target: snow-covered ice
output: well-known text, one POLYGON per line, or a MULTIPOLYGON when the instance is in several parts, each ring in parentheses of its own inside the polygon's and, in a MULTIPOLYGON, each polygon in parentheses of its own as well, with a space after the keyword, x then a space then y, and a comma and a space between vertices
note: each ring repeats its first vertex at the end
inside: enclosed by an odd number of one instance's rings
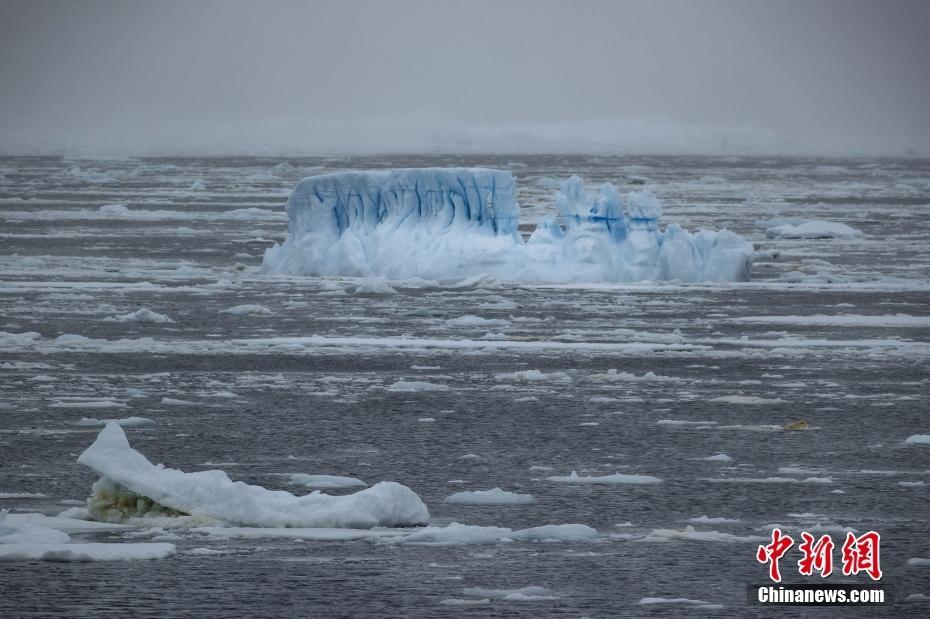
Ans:
POLYGON ((316 489, 328 489, 362 487, 368 487, 365 482, 356 478, 343 476, 316 474, 289 474, 290 483, 316 489))
POLYGON ((447 503, 463 505, 522 505, 535 503, 534 497, 529 494, 524 494, 506 491, 498 487, 488 490, 466 491, 454 493, 446 498, 447 503))
POLYGON ((268 273, 315 275, 383 276, 392 279, 422 278, 437 279, 485 273, 504 280, 530 282, 628 282, 648 280, 715 281, 747 281, 753 256, 752 245, 733 232, 702 230, 693 234, 673 223, 660 230, 661 205, 649 191, 621 194, 611 183, 604 184, 596 195, 589 195, 577 175, 562 183, 556 200, 561 222, 552 217, 541 222, 525 243, 517 231, 519 209, 515 199, 515 179, 508 171, 480 168, 427 168, 337 173, 306 178, 298 184, 287 203, 289 230, 286 241, 267 250, 261 267, 268 273))
POLYGON ((541 586, 529 586, 525 587, 512 589, 492 589, 479 587, 467 588, 463 591, 464 595, 477 597, 484 599, 494 599, 506 601, 538 601, 555 600, 560 597, 552 590, 541 586))
POLYGON ((912 435, 905 439, 904 443, 911 445, 930 445, 930 434, 918 434, 916 435, 912 435))
POLYGON ((793 225, 788 223, 768 228, 765 235, 771 239, 815 239, 838 238, 845 239, 862 237, 864 233, 843 223, 819 220, 811 220, 793 225))
POLYGON ((79 456, 78 461, 102 475, 88 504, 91 513, 99 520, 120 521, 132 516, 142 516, 151 511, 161 514, 166 510, 235 524, 265 527, 322 527, 369 528, 379 526, 414 526, 428 524, 430 514, 421 499, 408 487, 392 482, 383 482, 350 495, 332 496, 316 492, 302 496, 232 481, 224 472, 216 470, 188 473, 155 465, 130 446, 125 434, 118 424, 110 423, 102 430, 93 444, 79 456), (149 500, 140 511, 140 497, 149 500))
POLYGON ((105 320, 109 321, 122 322, 162 323, 172 323, 175 321, 168 316, 151 310, 147 308, 141 308, 135 312, 119 315, 115 315, 105 320))
POLYGON ((580 476, 573 470, 569 476, 551 476, 546 478, 548 481, 573 484, 602 484, 606 485, 619 484, 652 484, 662 482, 660 478, 647 475, 615 473, 617 474, 597 476, 580 476))
POLYGON ((598 531, 586 525, 578 524, 546 525, 519 530, 503 527, 467 525, 454 522, 444 527, 428 527, 402 537, 392 538, 388 540, 408 544, 459 545, 477 544, 475 545, 492 544, 504 541, 583 541, 598 538, 598 531))

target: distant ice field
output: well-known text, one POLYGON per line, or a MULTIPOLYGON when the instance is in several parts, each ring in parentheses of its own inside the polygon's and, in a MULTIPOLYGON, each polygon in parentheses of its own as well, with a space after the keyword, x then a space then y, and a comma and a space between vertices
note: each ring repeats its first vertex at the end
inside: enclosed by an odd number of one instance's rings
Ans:
MULTIPOLYGON (((930 283, 930 161, 693 157, 421 157, 336 159, 221 158, 89 160, 0 157, 0 509, 10 510, 9 522, 67 532, 67 549, 9 548, 0 564, 0 616, 59 614, 225 617, 240 607, 257 616, 640 616, 769 616, 746 603, 746 585, 765 581, 766 567, 755 561, 756 546, 777 524, 792 534, 877 530, 882 534, 882 568, 898 603, 862 616, 926 616, 930 582, 930 444, 930 283), (578 173, 592 186, 610 180, 623 192, 647 187, 663 202, 663 219, 691 230, 728 228, 756 246, 751 281, 731 284, 642 283, 531 285, 478 275, 437 280, 275 276, 260 273, 263 253, 286 234, 285 201, 301 177, 331 172, 425 166, 491 167, 514 172, 523 236, 556 211, 552 196, 560 181, 578 173), (99 528, 77 519, 98 475, 75 461, 110 419, 122 426, 133 446, 155 463, 188 472, 221 469, 233 480, 296 494, 348 494, 386 480, 409 486, 429 508, 429 528, 266 529, 249 524, 152 518, 99 528)), ((849 617, 849 609, 795 608, 787 616, 849 617)), ((781 566, 788 582, 810 582, 801 576, 787 556, 781 566)))

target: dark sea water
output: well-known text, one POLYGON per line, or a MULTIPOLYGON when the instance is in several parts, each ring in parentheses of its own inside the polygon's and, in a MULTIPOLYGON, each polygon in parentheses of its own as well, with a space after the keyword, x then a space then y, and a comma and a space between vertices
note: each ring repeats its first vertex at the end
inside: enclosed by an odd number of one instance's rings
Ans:
MULTIPOLYGON (((0 157, 0 332, 41 334, 28 343, 0 335, 0 493, 41 493, 45 497, 0 499, 0 507, 16 512, 58 513, 88 496, 96 475, 74 461, 99 429, 75 424, 83 418, 148 417, 154 424, 126 429, 133 446, 156 462, 189 471, 219 468, 245 482, 299 492, 288 473, 322 473, 401 482, 422 496, 437 527, 451 522, 517 528, 578 522, 598 529, 598 540, 439 546, 385 543, 220 538, 178 529, 177 554, 162 560, 94 563, 0 562, 0 617, 77 616, 229 617, 650 616, 928 616, 930 568, 906 563, 930 556, 930 445, 905 444, 907 437, 930 433, 930 161, 725 158, 431 157, 341 159, 141 159, 96 161, 0 157), (299 178, 330 170, 479 164, 514 170, 527 228, 552 210, 557 182, 576 172, 591 184, 611 180, 626 190, 649 188, 663 201, 665 219, 690 229, 727 227, 755 242, 757 254, 751 283, 706 285, 654 284, 534 287, 487 280, 395 283, 392 295, 358 279, 262 276, 262 251, 285 235, 284 201, 299 178), (766 582, 767 568, 754 559, 759 542, 773 528, 831 534, 839 548, 846 530, 881 532, 882 583, 894 586, 894 605, 868 608, 766 608, 747 604, 747 585, 766 582), (766 228, 801 218, 847 223, 864 234, 856 239, 767 240, 766 228), (532 506, 469 506, 443 502, 454 491, 496 488, 533 494, 532 506), (546 586, 555 599, 462 605, 468 588, 513 589, 546 586), (572 485, 545 480, 575 470, 581 475, 645 474, 664 480, 650 485, 572 485), (168 316, 171 324, 107 321, 143 307, 168 316), (444 384, 449 390, 397 393, 387 388, 399 380, 444 384), (690 525, 714 540, 647 541, 690 525), (648 597, 701 599, 714 609, 687 604, 640 605, 648 597), (233 316, 223 309, 259 303, 271 313, 233 316), (548 379, 522 382, 499 374, 539 369, 548 379), (446 322, 469 314, 495 322, 466 326, 446 322), (67 333, 95 341, 71 347, 54 340, 67 333), (465 339, 486 343, 459 350, 447 343, 465 339), (699 516, 737 520, 725 523, 688 523, 699 516), (164 406, 162 397, 190 400, 193 406, 164 406), (810 428, 791 432, 781 427, 801 419, 810 428), (61 406, 106 401, 111 408, 61 406), (203 547, 225 552, 206 556, 188 552, 203 547), (293 339, 326 335, 326 344, 293 339), (704 460, 720 452, 731 462, 704 460)), ((75 541, 146 541, 157 532, 77 535, 75 541)), ((781 562, 787 582, 814 583, 797 573, 795 548, 781 562)), ((834 576, 825 581, 870 584, 867 576, 834 576)))

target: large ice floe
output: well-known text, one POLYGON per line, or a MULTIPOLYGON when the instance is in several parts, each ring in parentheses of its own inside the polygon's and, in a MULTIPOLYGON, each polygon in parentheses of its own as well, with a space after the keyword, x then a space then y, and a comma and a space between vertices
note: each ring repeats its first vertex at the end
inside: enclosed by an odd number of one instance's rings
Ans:
POLYGON ((728 230, 691 233, 673 223, 660 230, 661 205, 649 191, 622 194, 608 182, 594 196, 586 192, 583 181, 575 175, 563 183, 555 201, 560 216, 543 220, 525 243, 518 231, 519 208, 515 198, 515 179, 509 171, 478 168, 425 168, 339 173, 304 178, 288 199, 289 234, 284 243, 266 250, 262 267, 265 273, 439 279, 486 274, 502 280, 539 283, 626 282, 653 280, 678 280, 688 282, 740 281, 749 279, 753 249, 750 243, 728 230))
POLYGON ((143 455, 131 447, 123 430, 117 423, 108 423, 91 446, 77 460, 101 475, 88 502, 89 514, 98 521, 121 522, 136 517, 189 515, 223 523, 257 527, 306 527, 359 528, 413 526, 426 525, 429 520, 429 511, 419 496, 406 486, 393 482, 382 482, 353 494, 338 496, 324 494, 318 491, 303 496, 233 481, 222 471, 212 470, 189 473, 153 464, 143 455))

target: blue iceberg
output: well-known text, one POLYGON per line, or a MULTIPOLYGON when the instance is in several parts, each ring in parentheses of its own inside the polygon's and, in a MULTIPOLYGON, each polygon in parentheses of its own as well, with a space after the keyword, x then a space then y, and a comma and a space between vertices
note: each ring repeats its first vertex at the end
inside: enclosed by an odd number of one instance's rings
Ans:
POLYGON ((263 272, 302 275, 378 276, 393 279, 436 279, 485 274, 507 281, 538 283, 620 282, 675 280, 687 282, 748 281, 754 247, 742 237, 726 230, 691 233, 674 224, 660 228, 661 204, 648 190, 622 195, 611 183, 605 183, 595 195, 588 194, 580 177, 574 176, 562 183, 555 200, 559 215, 542 221, 526 242, 518 232, 519 208, 515 198, 515 179, 509 171, 478 168, 425 168, 339 173, 303 178, 288 199, 289 232, 286 241, 265 251, 263 272))

